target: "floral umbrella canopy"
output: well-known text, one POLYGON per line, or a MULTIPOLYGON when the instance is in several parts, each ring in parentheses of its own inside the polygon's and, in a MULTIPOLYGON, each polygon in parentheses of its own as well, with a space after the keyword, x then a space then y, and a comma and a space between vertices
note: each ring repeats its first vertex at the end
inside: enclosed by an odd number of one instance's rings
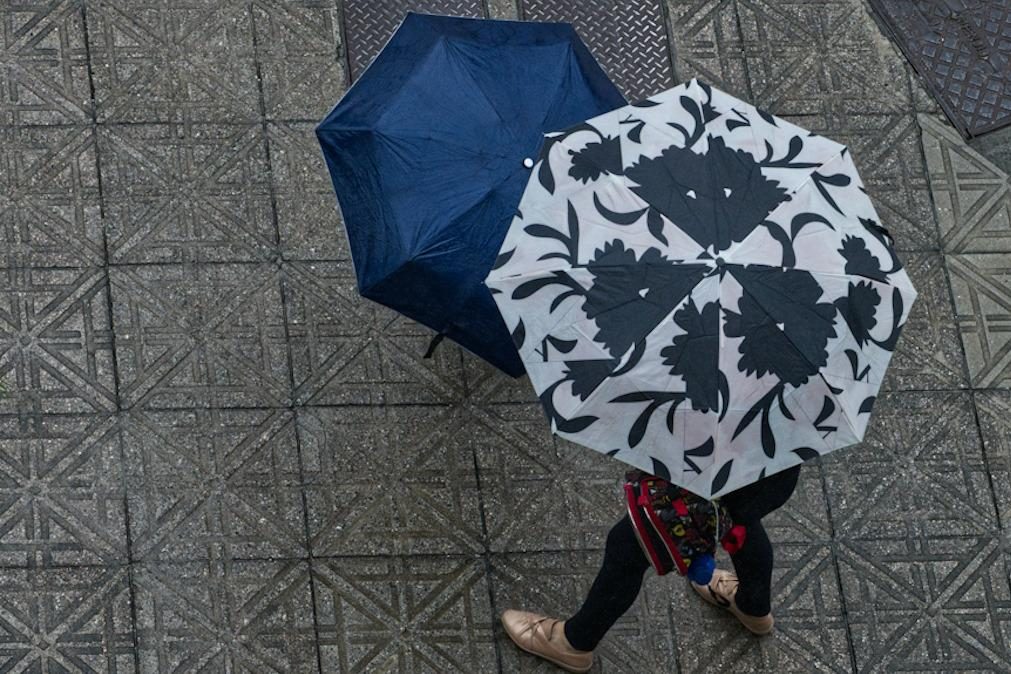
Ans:
POLYGON ((600 116, 561 133, 549 134, 494 267, 487 280, 556 433, 677 483, 704 497, 714 497, 806 460, 861 440, 890 357, 916 294, 863 187, 846 146, 810 133, 695 80, 645 100, 600 116))

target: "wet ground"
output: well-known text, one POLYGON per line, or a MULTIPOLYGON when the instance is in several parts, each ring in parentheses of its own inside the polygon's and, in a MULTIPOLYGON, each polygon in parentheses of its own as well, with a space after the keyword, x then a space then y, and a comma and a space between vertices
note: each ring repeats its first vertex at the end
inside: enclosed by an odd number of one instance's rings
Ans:
POLYGON ((896 354, 866 442, 806 468, 795 499, 768 523, 776 544, 775 637, 753 639, 726 616, 688 596, 680 580, 649 578, 646 594, 599 647, 600 671, 1011 671, 1011 210, 1009 133, 991 134, 966 145, 948 124, 860 0, 532 0, 324 1, 9 0, 0 8, 0 371, 6 391, 0 397, 0 670, 21 672, 504 672, 546 670, 504 640, 495 615, 510 605, 564 614, 574 609, 596 570, 605 533, 619 513, 620 465, 553 439, 526 381, 510 381, 447 342, 427 361, 428 331, 360 299, 312 128, 375 53, 406 8, 508 18, 572 19, 612 77, 630 97, 644 96, 695 76, 850 146, 885 225, 893 232, 920 296, 896 354))

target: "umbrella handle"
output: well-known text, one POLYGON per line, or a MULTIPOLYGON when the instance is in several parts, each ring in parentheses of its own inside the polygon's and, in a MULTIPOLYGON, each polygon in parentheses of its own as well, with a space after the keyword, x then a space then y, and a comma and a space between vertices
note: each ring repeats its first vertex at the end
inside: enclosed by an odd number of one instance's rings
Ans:
POLYGON ((440 332, 435 335, 430 342, 428 347, 423 357, 425 359, 430 359, 433 355, 435 351, 438 346, 443 340, 446 335, 440 332))

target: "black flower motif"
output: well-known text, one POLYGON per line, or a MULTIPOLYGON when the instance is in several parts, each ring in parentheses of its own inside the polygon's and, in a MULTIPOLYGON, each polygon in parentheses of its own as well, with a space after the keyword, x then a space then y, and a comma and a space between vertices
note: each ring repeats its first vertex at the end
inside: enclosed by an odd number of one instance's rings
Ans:
POLYGON ((832 303, 820 302, 823 290, 809 272, 793 269, 746 267, 731 271, 745 291, 739 303, 740 314, 726 309, 725 334, 729 337, 741 337, 739 370, 759 377, 772 373, 784 383, 796 386, 803 384, 825 364, 828 356, 826 348, 829 339, 835 336, 834 320, 836 308, 832 303))
POLYGON ((583 310, 589 318, 594 320, 597 330, 594 340, 604 345, 613 357, 619 358, 638 341, 644 337, 672 311, 708 271, 708 267, 701 264, 676 264, 664 257, 657 248, 649 248, 638 258, 633 250, 626 249, 622 240, 615 240, 596 250, 594 257, 587 266, 593 277, 593 283, 585 295, 583 310))
POLYGON ((615 359, 583 360, 579 361, 565 361, 566 368, 565 378, 572 383, 572 393, 578 396, 582 402, 613 372, 619 361, 616 357, 615 359))
POLYGON ((886 281, 886 275, 883 271, 876 257, 868 250, 864 241, 857 237, 848 236, 843 239, 842 248, 838 250, 846 260, 845 273, 882 281, 886 281))
POLYGON ((670 373, 682 376, 685 382, 687 396, 694 410, 706 412, 717 409, 719 402, 718 362, 719 354, 719 304, 714 302, 707 304, 700 311, 692 300, 674 314, 674 322, 686 332, 673 338, 673 344, 661 350, 664 365, 670 366, 670 373))
POLYGON ((603 173, 618 175, 622 173, 622 164, 620 142, 620 137, 603 137, 601 141, 590 142, 581 150, 568 150, 572 158, 572 164, 568 173, 571 177, 584 183, 597 180, 603 173))
POLYGON ((862 281, 858 283, 849 285, 847 296, 837 299, 835 304, 861 348, 872 339, 870 333, 877 323, 875 315, 877 308, 881 301, 881 297, 878 291, 868 282, 862 281))
POLYGON ((775 207, 787 198, 786 191, 777 182, 766 178, 752 154, 727 148, 722 138, 716 136, 710 140, 708 151, 703 155, 686 148, 668 147, 656 158, 641 157, 637 163, 625 171, 625 175, 637 185, 630 188, 642 199, 665 215, 703 247, 717 252, 727 249, 732 243, 741 241, 762 222, 775 207))

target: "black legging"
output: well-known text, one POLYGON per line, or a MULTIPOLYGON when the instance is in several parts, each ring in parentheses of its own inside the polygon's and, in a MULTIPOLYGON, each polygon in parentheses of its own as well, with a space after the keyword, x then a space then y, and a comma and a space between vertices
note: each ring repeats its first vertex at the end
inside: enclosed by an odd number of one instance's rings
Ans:
MULTIPOLYGON (((734 520, 746 528, 745 545, 731 557, 740 584, 735 599, 738 609, 749 615, 762 616, 771 612, 771 579, 773 567, 773 549, 760 519, 785 504, 795 490, 801 466, 796 466, 724 495, 720 501, 725 504, 734 520)), ((565 622, 565 636, 576 650, 592 651, 609 629, 633 604, 640 590, 644 574, 650 565, 637 540, 631 523, 627 515, 609 531, 602 566, 581 609, 565 622)))

